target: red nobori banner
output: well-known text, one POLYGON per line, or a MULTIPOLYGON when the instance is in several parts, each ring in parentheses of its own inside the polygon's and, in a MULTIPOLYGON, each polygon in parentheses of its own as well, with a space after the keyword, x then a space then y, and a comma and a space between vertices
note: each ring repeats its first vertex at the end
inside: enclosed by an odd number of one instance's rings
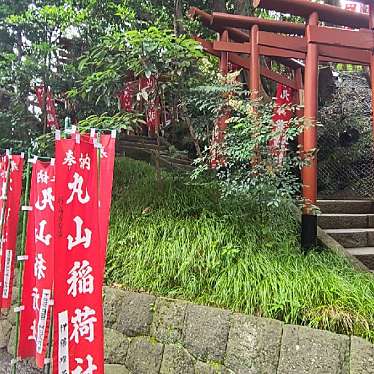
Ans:
POLYGON ((279 134, 270 142, 270 146, 273 153, 278 159, 279 162, 282 162, 288 147, 287 140, 285 134, 289 126, 289 121, 292 119, 293 115, 292 107, 293 103, 294 93, 293 89, 288 87, 281 84, 277 84, 277 88, 275 101, 274 112, 272 118, 274 125, 273 130, 279 134))
POLYGON ((22 190, 22 180, 24 159, 23 155, 12 155, 8 157, 10 164, 10 173, 8 182, 8 186, 6 183, 6 176, 5 176, 3 192, 7 196, 4 208, 5 219, 3 229, 3 241, 1 257, 1 266, 2 272, 0 289, 1 293, 1 301, 0 303, 2 308, 10 308, 11 304, 14 278, 14 271, 16 251, 17 233, 19 217, 20 201, 22 190))
POLYGON ((98 197, 98 169, 97 150, 92 142, 78 141, 72 139, 56 140, 56 204, 55 227, 55 270, 53 368, 53 373, 66 374, 91 373, 104 374, 103 343, 103 321, 102 298, 103 268, 104 262, 100 248, 98 197))
POLYGON ((100 163, 100 174, 99 178, 100 182, 99 195, 99 208, 100 212, 99 217, 100 241, 101 242, 100 246, 103 250, 103 259, 105 259, 106 253, 109 226, 111 202, 113 179, 113 174, 115 154, 115 149, 116 133, 114 130, 111 134, 104 134, 100 135, 101 150, 100 154, 101 158, 100 163))
POLYGON ((52 94, 51 88, 49 86, 46 91, 44 84, 35 88, 35 93, 37 97, 38 102, 40 109, 44 110, 43 109, 45 103, 45 108, 47 116, 47 123, 48 127, 55 127, 57 130, 59 127, 59 123, 56 110, 55 101, 52 94))
MULTIPOLYGON (((10 173, 10 169, 8 169, 9 162, 9 158, 7 154, 0 156, 0 226, 0 283, 2 282, 4 270, 2 264, 2 253, 4 252, 5 242, 5 222, 7 207, 8 182, 8 170, 10 173)), ((0 309, 1 307, 1 297, 2 293, 0 292, 0 309)), ((0 286, 0 291, 2 290, 1 284, 0 286)))
POLYGON ((55 191, 55 174, 54 161, 46 162, 36 160, 34 164, 31 178, 30 201, 28 220, 25 256, 25 266, 23 276, 23 284, 21 304, 22 308, 20 322, 20 337, 18 351, 18 356, 22 358, 35 357, 38 368, 43 368, 48 341, 50 321, 50 309, 52 297, 54 262, 54 242, 53 237, 54 233, 55 191))

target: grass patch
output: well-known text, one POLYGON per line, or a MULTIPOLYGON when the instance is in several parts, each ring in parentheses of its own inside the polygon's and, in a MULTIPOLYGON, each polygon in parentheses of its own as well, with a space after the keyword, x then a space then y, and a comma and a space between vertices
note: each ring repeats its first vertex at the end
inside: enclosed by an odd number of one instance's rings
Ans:
POLYGON ((211 185, 193 185, 189 179, 164 172, 162 191, 157 188, 154 169, 145 163, 129 160, 116 162, 114 193, 106 274, 107 284, 120 284, 125 288, 148 291, 158 295, 181 298, 203 304, 212 305, 259 316, 278 319, 289 323, 305 325, 335 332, 362 336, 374 342, 374 277, 354 270, 346 260, 332 253, 312 251, 305 256, 300 250, 298 239, 298 226, 292 216, 291 209, 285 206, 278 210, 262 212, 254 200, 247 199, 221 199, 218 188, 211 185))

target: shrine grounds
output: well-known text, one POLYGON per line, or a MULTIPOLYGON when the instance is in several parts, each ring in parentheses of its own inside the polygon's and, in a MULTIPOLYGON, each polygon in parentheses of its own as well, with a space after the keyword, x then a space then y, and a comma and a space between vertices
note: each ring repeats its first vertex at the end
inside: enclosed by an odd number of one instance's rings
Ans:
POLYGON ((290 206, 286 204, 279 209, 265 209, 250 198, 222 198, 218 186, 213 183, 192 181, 189 177, 163 172, 161 184, 157 183, 155 169, 144 162, 122 159, 116 162, 111 223, 105 283, 126 289, 150 292, 157 295, 179 298, 203 304, 227 308, 231 310, 350 335, 357 335, 374 342, 374 278, 371 274, 358 272, 345 259, 324 249, 317 249, 305 254, 300 249, 298 232, 299 228, 290 206))

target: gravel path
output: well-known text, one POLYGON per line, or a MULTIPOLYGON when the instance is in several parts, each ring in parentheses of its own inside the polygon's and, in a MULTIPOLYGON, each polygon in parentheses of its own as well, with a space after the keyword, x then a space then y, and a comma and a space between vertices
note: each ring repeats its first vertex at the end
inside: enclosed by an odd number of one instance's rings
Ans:
MULTIPOLYGON (((10 374, 11 372, 10 368, 10 364, 12 357, 12 356, 7 353, 6 350, 2 349, 1 351, 0 349, 0 374, 10 374)), ((29 363, 25 361, 24 361, 17 364, 17 374, 40 374, 44 372, 35 368, 29 363)))

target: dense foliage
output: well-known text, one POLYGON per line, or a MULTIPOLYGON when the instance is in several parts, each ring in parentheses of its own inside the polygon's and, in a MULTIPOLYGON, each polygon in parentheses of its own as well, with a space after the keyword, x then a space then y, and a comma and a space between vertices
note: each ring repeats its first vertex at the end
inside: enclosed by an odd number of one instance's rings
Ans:
MULTIPOLYGON (((302 166, 309 163, 310 157, 305 152, 302 158, 301 153, 297 145, 297 138, 302 132, 304 127, 303 120, 296 116, 288 121, 288 126, 278 129, 273 120, 274 103, 266 103, 262 100, 250 100, 250 92, 246 91, 238 80, 238 72, 219 77, 208 86, 200 86, 193 90, 190 100, 196 107, 200 113, 200 117, 209 118, 209 114, 214 113, 213 120, 229 112, 224 141, 220 144, 213 144, 206 147, 204 156, 196 162, 199 166, 195 171, 195 175, 200 175, 203 171, 210 173, 209 160, 215 152, 222 156, 221 166, 217 170, 216 174, 223 190, 229 195, 248 194, 260 204, 266 207, 272 205, 279 206, 283 200, 294 199, 300 196, 301 187, 299 174, 302 166), (279 144, 276 148, 273 144, 279 144)), ((285 106, 281 110, 297 111, 297 106, 285 106)), ((195 127, 202 132, 201 125, 206 125, 206 121, 202 121, 195 127)))
MULTIPOLYGON (((178 94, 174 95, 172 121, 176 128, 185 118, 181 97, 183 89, 198 79, 204 80, 203 74, 194 74, 202 64, 195 59, 201 57, 194 41, 186 36, 202 31, 198 23, 186 19, 186 12, 192 4, 208 10, 228 10, 243 12, 250 10, 241 0, 226 1, 222 0, 201 0, 192 2, 148 0, 144 1, 128 0, 35 0, 4 0, 0 5, 0 128, 2 133, 1 144, 23 149, 30 144, 30 139, 47 131, 45 107, 33 114, 29 111, 35 100, 35 87, 42 84, 49 87, 58 99, 58 114, 62 125, 66 117, 82 120, 89 116, 96 116, 96 120, 105 113, 107 117, 98 124, 103 128, 114 121, 108 118, 118 114, 116 94, 130 71, 136 75, 152 73, 164 77, 165 84, 160 89, 166 90, 169 81, 178 94)), ((128 127, 137 124, 139 119, 127 116, 128 127)), ((169 90, 164 96, 172 96, 169 90)))
POLYGON ((118 162, 116 166, 113 204, 106 276, 107 283, 120 285, 126 288, 149 291, 157 294, 185 299, 285 321, 343 333, 359 335, 374 341, 374 281, 370 275, 356 272, 344 259, 325 251, 321 252, 313 251, 303 257, 297 239, 297 225, 288 205, 281 210, 270 208, 260 216, 257 202, 247 198, 233 198, 221 199, 218 186, 199 183, 192 184, 190 180, 173 174, 164 174, 161 191, 157 185, 155 172, 151 167, 141 162, 128 160, 118 162))

